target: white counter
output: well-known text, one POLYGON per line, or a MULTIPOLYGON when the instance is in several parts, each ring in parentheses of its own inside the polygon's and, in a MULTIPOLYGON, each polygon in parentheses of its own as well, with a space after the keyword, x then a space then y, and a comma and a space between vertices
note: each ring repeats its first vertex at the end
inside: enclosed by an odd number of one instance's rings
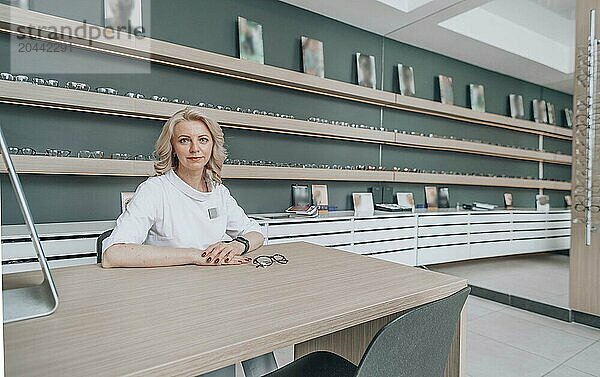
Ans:
MULTIPOLYGON (((410 265, 423 265, 478 258, 568 249, 570 242, 570 211, 566 209, 555 209, 548 212, 539 212, 533 209, 523 209, 483 211, 470 211, 446 209, 437 211, 419 210, 415 212, 392 212, 376 211, 372 217, 355 217, 353 211, 339 211, 326 213, 313 218, 297 216, 278 218, 279 214, 262 214, 250 215, 260 223, 268 244, 278 244, 295 241, 304 241, 410 265)), ((36 227, 42 240, 44 250, 53 267, 66 265, 95 263, 96 239, 99 234, 114 227, 115 221, 56 223, 41 224, 36 227)), ((14 272, 38 268, 34 252, 25 225, 8 225, 1 228, 3 262, 11 262, 3 265, 3 272, 14 272)))

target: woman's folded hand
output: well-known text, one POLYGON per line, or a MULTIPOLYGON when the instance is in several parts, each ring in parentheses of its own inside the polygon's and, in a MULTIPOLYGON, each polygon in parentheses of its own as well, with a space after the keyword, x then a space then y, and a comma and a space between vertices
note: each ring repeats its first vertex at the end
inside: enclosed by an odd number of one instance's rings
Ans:
POLYGON ((244 250, 244 245, 238 242, 219 242, 209 246, 204 250, 199 250, 198 254, 195 258, 195 264, 200 265, 229 265, 246 264, 251 262, 252 258, 241 256, 244 250))

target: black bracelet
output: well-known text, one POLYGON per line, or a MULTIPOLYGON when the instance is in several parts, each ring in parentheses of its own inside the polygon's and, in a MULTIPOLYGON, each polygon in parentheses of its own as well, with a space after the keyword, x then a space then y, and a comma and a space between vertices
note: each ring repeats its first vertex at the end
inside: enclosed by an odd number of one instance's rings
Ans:
POLYGON ((241 236, 237 237, 236 238, 229 241, 225 241, 225 243, 229 243, 235 241, 237 241, 243 244, 244 246, 244 250, 241 255, 242 255, 248 252, 250 247, 250 243, 249 240, 241 236))

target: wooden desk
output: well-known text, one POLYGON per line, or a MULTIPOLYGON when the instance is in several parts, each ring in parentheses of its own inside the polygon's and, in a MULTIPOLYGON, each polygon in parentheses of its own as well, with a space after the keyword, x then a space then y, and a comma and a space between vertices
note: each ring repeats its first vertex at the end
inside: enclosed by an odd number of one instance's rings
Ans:
MULTIPOLYGON (((297 355, 322 345, 329 334, 341 334, 368 325, 373 333, 397 313, 445 297, 466 287, 466 280, 306 243, 289 243, 262 247, 254 255, 281 253, 289 259, 289 264, 258 268, 252 265, 208 267, 189 266, 139 269, 103 269, 96 265, 61 268, 53 271, 61 301, 58 310, 52 316, 4 325, 6 376, 60 376, 133 375, 154 376, 197 375, 294 344, 297 355)), ((22 273, 3 277, 6 288, 31 284, 40 278, 34 273, 22 273)), ((348 338, 340 344, 342 354, 362 353, 364 346, 356 346, 357 339, 348 338)), ((456 361, 459 347, 455 344, 450 359, 456 361)), ((325 347, 336 349, 330 338, 325 347)))

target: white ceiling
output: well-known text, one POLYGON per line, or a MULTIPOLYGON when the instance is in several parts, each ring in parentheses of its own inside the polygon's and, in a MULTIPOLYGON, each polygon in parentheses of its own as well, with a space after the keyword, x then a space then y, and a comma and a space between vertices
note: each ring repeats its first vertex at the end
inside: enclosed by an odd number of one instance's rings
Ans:
POLYGON ((327 0, 280 0, 282 1, 393 39, 458 59, 485 68, 568 93, 573 93, 574 50, 575 38, 575 0, 327 0))

